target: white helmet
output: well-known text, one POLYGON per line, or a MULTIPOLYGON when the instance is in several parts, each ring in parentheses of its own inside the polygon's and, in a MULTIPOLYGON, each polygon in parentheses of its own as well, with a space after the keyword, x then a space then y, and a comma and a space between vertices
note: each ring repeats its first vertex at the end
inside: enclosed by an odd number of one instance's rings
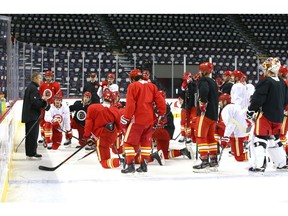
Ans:
POLYGON ((265 71, 269 71, 273 73, 278 73, 279 70, 281 66, 281 64, 278 58, 273 57, 269 57, 269 58, 265 60, 266 61, 262 63, 262 65, 265 70, 265 71))

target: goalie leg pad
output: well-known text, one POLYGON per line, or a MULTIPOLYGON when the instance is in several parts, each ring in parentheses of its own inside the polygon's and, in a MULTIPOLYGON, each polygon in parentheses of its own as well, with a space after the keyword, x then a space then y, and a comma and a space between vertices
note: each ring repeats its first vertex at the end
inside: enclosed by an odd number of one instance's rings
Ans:
POLYGON ((276 146, 272 148, 268 148, 268 152, 271 157, 271 158, 274 163, 274 164, 277 168, 281 168, 286 165, 286 154, 283 148, 283 146, 279 147, 277 144, 276 146))

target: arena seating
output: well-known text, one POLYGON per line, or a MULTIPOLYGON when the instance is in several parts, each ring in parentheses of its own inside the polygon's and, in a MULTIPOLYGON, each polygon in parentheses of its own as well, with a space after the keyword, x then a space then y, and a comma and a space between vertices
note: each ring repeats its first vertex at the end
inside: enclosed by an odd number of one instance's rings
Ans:
POLYGON ((21 42, 20 55, 24 55, 25 63, 33 62, 31 68, 25 65, 26 71, 20 77, 29 77, 28 74, 35 68, 48 69, 55 68, 55 75, 57 80, 61 81, 63 86, 67 87, 68 82, 67 77, 69 64, 69 75, 74 78, 69 80, 69 84, 72 88, 69 94, 79 96, 84 71, 84 81, 88 78, 88 71, 98 71, 100 65, 101 77, 105 77, 107 73, 116 71, 115 49, 108 40, 107 32, 122 46, 117 48, 117 54, 125 56, 131 67, 120 63, 118 69, 119 73, 118 82, 124 96, 127 86, 127 73, 133 66, 135 55, 137 60, 136 66, 141 67, 144 61, 155 59, 155 64, 172 64, 171 55, 174 55, 174 64, 182 65, 185 54, 187 65, 196 65, 211 58, 215 67, 214 77, 220 77, 223 71, 237 69, 246 73, 248 77, 248 82, 256 84, 258 80, 258 66, 259 54, 245 35, 250 35, 252 39, 258 41, 264 54, 279 57, 282 63, 286 63, 287 55, 287 14, 278 15, 274 14, 238 14, 233 15, 223 14, 104 14, 100 15, 92 14, 12 14, 11 32, 17 36, 17 40, 21 42), (239 20, 237 24, 231 21, 231 16, 239 20), (235 66, 235 57, 238 62, 235 66), (101 53, 100 63, 98 57, 101 53))

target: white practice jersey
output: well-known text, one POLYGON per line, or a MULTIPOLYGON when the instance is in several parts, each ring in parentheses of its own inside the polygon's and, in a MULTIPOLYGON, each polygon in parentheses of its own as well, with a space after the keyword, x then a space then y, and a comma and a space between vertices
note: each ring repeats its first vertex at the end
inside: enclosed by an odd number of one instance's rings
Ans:
POLYGON ((68 131, 70 131, 71 128, 70 123, 70 111, 68 106, 64 104, 59 108, 56 108, 54 104, 51 104, 49 111, 45 111, 45 115, 44 119, 47 123, 48 122, 52 123, 52 121, 54 118, 58 118, 59 119, 61 128, 65 128, 68 131))
POLYGON ((247 90, 244 84, 240 83, 236 83, 232 86, 230 94, 231 96, 231 103, 237 104, 238 105, 243 109, 247 108, 249 105, 249 95, 247 90))
MULTIPOLYGON (((115 92, 118 91, 119 93, 119 86, 116 84, 112 84, 107 86, 108 88, 111 92, 115 92)), ((98 88, 98 89, 97 93, 100 98, 102 98, 103 92, 103 90, 101 86, 98 88)))
POLYGON ((225 129, 224 136, 231 137, 245 137, 246 135, 247 124, 246 119, 246 113, 242 111, 240 106, 236 104, 231 104, 233 103, 226 105, 221 112, 221 116, 223 121, 225 125, 225 129))

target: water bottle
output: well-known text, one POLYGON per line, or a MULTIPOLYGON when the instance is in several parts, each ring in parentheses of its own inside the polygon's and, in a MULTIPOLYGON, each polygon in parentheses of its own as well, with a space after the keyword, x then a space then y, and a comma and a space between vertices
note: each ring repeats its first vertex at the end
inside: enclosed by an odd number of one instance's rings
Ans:
POLYGON ((5 113, 6 111, 6 99, 5 99, 3 94, 0 94, 0 113, 5 113))

